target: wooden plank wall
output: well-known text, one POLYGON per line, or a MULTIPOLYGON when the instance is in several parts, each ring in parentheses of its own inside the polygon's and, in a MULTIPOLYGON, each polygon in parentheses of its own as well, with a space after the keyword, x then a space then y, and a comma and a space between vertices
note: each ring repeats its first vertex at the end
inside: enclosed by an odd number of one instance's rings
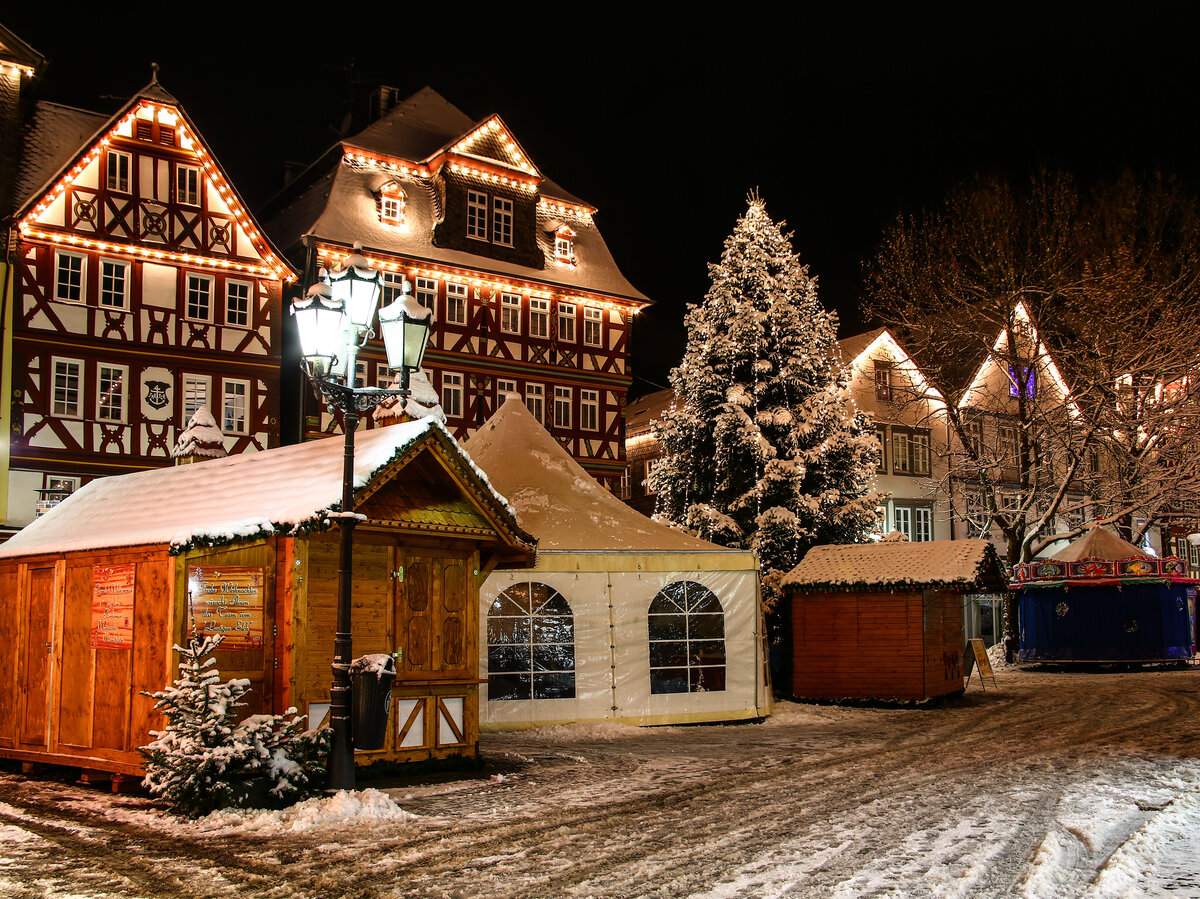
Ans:
POLYGON ((15 728, 18 715, 18 700, 21 694, 17 680, 17 656, 18 636, 20 624, 20 605, 19 576, 17 568, 13 566, 0 571, 0 748, 12 748, 15 744, 15 728))
POLYGON ((924 692, 927 697, 942 696, 963 689, 962 660, 962 598, 959 593, 949 590, 926 590, 923 599, 926 619, 924 657, 924 692))

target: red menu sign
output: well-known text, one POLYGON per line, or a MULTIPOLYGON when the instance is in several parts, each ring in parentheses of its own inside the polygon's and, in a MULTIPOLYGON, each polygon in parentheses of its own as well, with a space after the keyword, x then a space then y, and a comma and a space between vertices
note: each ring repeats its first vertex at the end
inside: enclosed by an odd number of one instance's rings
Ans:
POLYGON ((112 648, 121 649, 131 647, 133 636, 133 614, 135 571, 135 564, 111 566, 93 566, 93 594, 91 636, 91 647, 96 648, 112 648))
POLYGON ((188 592, 190 616, 197 636, 220 634, 224 637, 220 650, 259 650, 263 643, 263 569, 258 567, 214 566, 188 566, 188 592))

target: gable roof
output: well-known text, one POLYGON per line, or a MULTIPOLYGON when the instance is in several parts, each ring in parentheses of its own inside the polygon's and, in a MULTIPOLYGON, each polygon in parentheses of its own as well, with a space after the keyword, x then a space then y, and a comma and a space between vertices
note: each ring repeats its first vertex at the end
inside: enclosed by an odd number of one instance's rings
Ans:
POLYGON ((466 443, 465 449, 493 483, 508 498, 522 527, 538 538, 540 550, 565 550, 739 552, 712 544, 650 520, 612 495, 581 467, 529 412, 520 398, 510 395, 497 411, 466 443))
POLYGON ((45 62, 45 57, 23 40, 14 32, 0 24, 0 62, 21 68, 27 74, 31 74, 45 62))
POLYGON ((938 588, 945 587, 967 590, 1003 589, 1006 579, 995 549, 989 540, 947 540, 922 542, 902 541, 844 545, 826 545, 812 548, 798 565, 782 579, 783 589, 804 593, 854 589, 867 590, 938 588))
MULTIPOLYGON (((175 553, 193 545, 216 545, 273 534, 291 534, 326 527, 329 512, 341 510, 344 447, 342 439, 322 439, 305 443, 190 464, 94 480, 0 546, 0 558, 127 546, 169 545, 175 553)), ((436 453, 453 471, 452 478, 471 495, 504 543, 528 553, 535 543, 517 524, 511 509, 464 454, 442 425, 431 418, 356 433, 354 465, 355 508, 369 508, 377 493, 403 468, 425 454, 436 453)))

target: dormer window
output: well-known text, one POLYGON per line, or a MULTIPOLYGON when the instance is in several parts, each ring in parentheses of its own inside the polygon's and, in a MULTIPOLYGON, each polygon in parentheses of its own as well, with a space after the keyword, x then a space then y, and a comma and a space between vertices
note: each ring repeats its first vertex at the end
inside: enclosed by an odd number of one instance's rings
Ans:
POLYGON ((484 193, 472 190, 467 190, 467 216, 466 233, 468 237, 486 241, 488 239, 487 228, 488 196, 484 193))
POLYGON ((874 375, 875 393, 877 401, 890 402, 892 398, 892 367, 890 362, 879 360, 874 360, 874 375))
POLYGON ((575 232, 566 225, 561 225, 554 233, 554 254, 556 261, 572 265, 577 263, 574 251, 574 244, 575 232))
POLYGON ((492 242, 505 246, 513 246, 513 204, 511 200, 503 197, 494 197, 493 202, 492 242))
POLYGON ((1009 385, 1009 393, 1011 397, 1017 397, 1023 394, 1025 398, 1034 398, 1036 390, 1036 370, 1032 367, 1021 366, 1019 376, 1015 367, 1010 364, 1009 369, 1010 380, 1009 385))
POLYGON ((406 199, 404 191, 394 182, 389 182, 380 189, 380 218, 383 223, 397 226, 405 224, 405 211, 406 199))

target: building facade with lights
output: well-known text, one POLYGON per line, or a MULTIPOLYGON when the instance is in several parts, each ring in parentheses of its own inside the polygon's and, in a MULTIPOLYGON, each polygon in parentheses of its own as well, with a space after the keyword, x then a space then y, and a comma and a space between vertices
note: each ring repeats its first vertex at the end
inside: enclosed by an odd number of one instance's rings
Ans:
MULTIPOLYGON (((483 424, 509 393, 517 393, 553 436, 599 481, 616 491, 623 473, 624 406, 629 383, 628 341, 633 316, 649 302, 621 273, 592 220, 596 209, 556 185, 533 163, 498 115, 474 121, 428 87, 388 109, 389 91, 381 91, 383 114, 359 133, 341 140, 269 204, 261 217, 274 238, 312 283, 321 267, 334 269, 359 241, 370 264, 383 272, 385 305, 410 281, 416 298, 435 313, 424 369, 441 401, 451 432, 463 439, 483 424)), ((334 431, 338 423, 307 394, 301 397, 304 413, 287 439, 313 438, 334 431)), ((358 357, 357 385, 386 386, 391 379, 378 341, 371 341, 358 357)))
POLYGON ((48 103, 38 103, 27 129, 15 182, 10 247, 12 293, 11 326, 5 329, 4 373, 11 381, 3 399, 8 456, 3 471, 7 528, 24 527, 44 508, 94 477, 169 465, 174 440, 196 408, 207 406, 221 426, 229 453, 262 449, 278 444, 281 286, 296 275, 262 233, 179 103, 154 80, 110 117, 48 103))

